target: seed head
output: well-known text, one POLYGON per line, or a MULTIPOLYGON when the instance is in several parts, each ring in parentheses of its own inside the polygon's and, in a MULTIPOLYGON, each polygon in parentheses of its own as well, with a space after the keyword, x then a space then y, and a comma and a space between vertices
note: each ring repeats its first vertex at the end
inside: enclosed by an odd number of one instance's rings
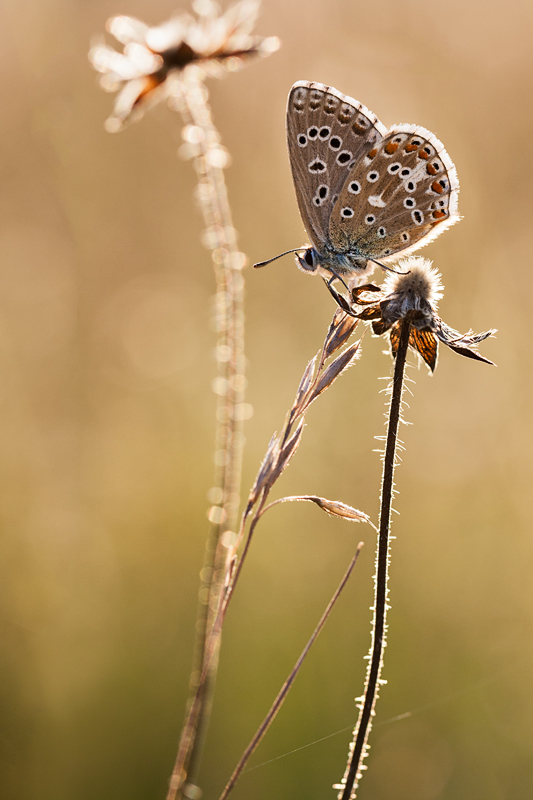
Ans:
POLYGON ((234 71, 251 56, 266 57, 280 47, 277 37, 263 37, 250 35, 259 11, 260 0, 240 0, 222 13, 215 0, 197 0, 192 4, 197 16, 182 12, 162 25, 151 28, 136 18, 118 15, 108 21, 107 29, 124 47, 122 54, 103 43, 96 43, 90 50, 89 59, 96 70, 102 74, 101 84, 105 91, 119 91, 113 113, 106 124, 107 131, 114 132, 120 130, 128 123, 140 117, 147 108, 164 99, 179 95, 182 74, 190 67, 196 67, 196 79, 201 81, 206 77, 221 77, 224 71, 234 71))
POLYGON ((381 287, 371 284, 360 286, 352 290, 350 299, 338 293, 328 285, 330 291, 345 312, 357 318, 370 322, 375 335, 389 334, 393 356, 398 348, 400 321, 406 319, 410 322, 409 347, 419 354, 433 372, 436 366, 437 360, 438 340, 457 353, 468 358, 493 364, 477 352, 477 345, 495 333, 494 328, 479 334, 471 332, 461 334, 444 323, 437 313, 437 302, 442 298, 443 290, 439 273, 426 258, 413 256, 399 261, 400 273, 389 273, 381 287))
POLYGON ((400 272, 396 273, 388 273, 382 287, 383 292, 388 295, 396 295, 400 304, 408 310, 417 310, 426 303, 430 304, 435 311, 443 294, 443 288, 440 274, 427 258, 411 256, 400 261, 398 265, 400 272))

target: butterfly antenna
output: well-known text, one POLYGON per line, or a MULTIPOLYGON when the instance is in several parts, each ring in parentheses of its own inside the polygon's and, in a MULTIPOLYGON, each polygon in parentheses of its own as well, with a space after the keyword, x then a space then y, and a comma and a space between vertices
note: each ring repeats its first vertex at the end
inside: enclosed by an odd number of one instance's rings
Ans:
POLYGON ((390 272, 394 274, 398 274, 402 275, 409 274, 409 270, 405 272, 403 272, 399 270, 395 270, 388 266, 374 259, 368 259, 371 261, 382 268, 384 270, 390 272))
POLYGON ((297 252, 308 249, 305 247, 301 247, 289 250, 282 253, 268 260, 254 264, 254 268, 260 268, 265 266, 271 263, 281 257, 288 254, 297 252))

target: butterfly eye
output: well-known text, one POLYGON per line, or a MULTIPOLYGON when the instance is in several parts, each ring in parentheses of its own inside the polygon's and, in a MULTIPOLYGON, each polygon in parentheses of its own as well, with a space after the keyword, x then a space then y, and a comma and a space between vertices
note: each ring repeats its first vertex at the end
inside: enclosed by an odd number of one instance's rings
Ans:
POLYGON ((304 259, 307 264, 311 267, 314 267, 314 261, 312 251, 308 249, 305 254, 304 259))

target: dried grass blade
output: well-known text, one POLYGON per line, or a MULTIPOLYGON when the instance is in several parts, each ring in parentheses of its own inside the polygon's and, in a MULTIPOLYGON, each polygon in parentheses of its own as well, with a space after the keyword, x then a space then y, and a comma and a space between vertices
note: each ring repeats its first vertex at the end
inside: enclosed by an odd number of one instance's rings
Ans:
POLYGON ((360 344, 362 343, 359 341, 350 346, 327 367, 320 378, 311 396, 311 401, 317 398, 325 389, 329 387, 342 372, 354 363, 359 356, 360 344))
POLYGON ((269 482, 270 478, 279 458, 280 452, 280 444, 277 432, 273 434, 270 441, 256 478, 249 495, 246 512, 247 514, 256 502, 262 490, 269 482))
POLYGON ((339 308, 336 311, 326 337, 322 355, 322 361, 324 361, 335 353, 347 340, 353 332, 358 323, 357 319, 347 314, 339 308))
POLYGON ((302 416, 298 421, 296 428, 294 433, 282 449, 278 459, 270 474, 269 480, 270 486, 276 481, 288 464, 299 445, 303 433, 305 422, 305 418, 302 416))
POLYGON ((308 364, 301 379, 293 406, 291 410, 291 416, 293 417, 304 410, 306 396, 313 381, 315 374, 316 366, 319 355, 318 353, 308 364))
POLYGON ((292 670, 282 687, 270 709, 242 756, 219 799, 224 800, 236 783, 248 761, 270 726, 281 707, 297 675, 308 652, 321 631, 342 591, 347 582, 356 563, 363 544, 360 542, 347 570, 315 629, 292 670))
POLYGON ((300 495, 296 496, 288 496, 277 499, 264 508, 262 513, 264 513, 269 509, 274 506, 281 503, 303 501, 313 502, 330 515, 352 521, 367 523, 376 529, 369 516, 363 512, 347 504, 337 501, 332 501, 322 497, 311 495, 300 495))
POLYGON ((303 496, 295 497, 295 499, 313 502, 328 514, 348 520, 373 524, 367 514, 349 505, 339 501, 333 501, 322 497, 308 495, 310 496, 303 496))

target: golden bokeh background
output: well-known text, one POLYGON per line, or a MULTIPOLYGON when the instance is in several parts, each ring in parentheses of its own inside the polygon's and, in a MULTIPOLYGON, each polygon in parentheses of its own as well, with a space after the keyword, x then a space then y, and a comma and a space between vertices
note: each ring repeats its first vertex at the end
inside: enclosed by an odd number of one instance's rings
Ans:
MULTIPOLYGON (((179 734, 190 666, 197 590, 207 528, 206 497, 213 475, 215 335, 210 326, 214 282, 208 251, 199 243, 203 224, 192 198, 195 183, 191 164, 177 159, 181 119, 162 105, 123 133, 109 136, 102 125, 112 108, 86 58, 89 44, 112 14, 126 13, 158 25, 177 8, 170 0, 78 3, 71 0, 5 0, 1 12, 0 285, 0 598, 1 796, 13 800, 153 800, 164 797, 179 734)), ((360 800, 530 800, 533 789, 533 538, 531 534, 531 243, 533 161, 531 156, 533 8, 529 0, 365 3, 360 0, 265 0, 257 33, 281 36, 281 51, 209 86, 214 118, 234 159, 226 177, 241 247, 254 262, 306 241, 294 198, 285 146, 284 119, 287 90, 298 79, 318 80, 360 99, 386 123, 418 123, 438 134, 459 169, 461 222, 422 251, 442 271, 446 292, 440 309, 446 322, 461 331, 498 327, 498 336, 481 347, 497 369, 442 351, 436 375, 413 368, 403 459, 399 472, 391 572, 390 631, 382 693, 360 800)), ((314 507, 301 504, 275 508, 261 525, 228 619, 212 723, 201 778, 205 798, 216 797, 318 619, 360 538, 367 542, 354 576, 252 764, 260 764, 351 726, 357 717, 353 697, 361 693, 371 616, 374 537, 372 530, 327 517, 314 507)), ((249 487, 270 436, 281 425, 304 366, 320 346, 334 306, 320 281, 299 273, 290 256, 257 273, 246 269, 248 396, 256 414, 247 424, 243 489, 249 487)), ((374 437, 383 433, 384 377, 391 372, 383 341, 365 336, 363 358, 311 409, 302 447, 278 489, 285 494, 313 493, 348 502, 377 517, 381 468, 374 437)), ((310 800, 335 796, 330 786, 342 776, 350 733, 346 731, 245 774, 233 795, 238 798, 310 800)))

